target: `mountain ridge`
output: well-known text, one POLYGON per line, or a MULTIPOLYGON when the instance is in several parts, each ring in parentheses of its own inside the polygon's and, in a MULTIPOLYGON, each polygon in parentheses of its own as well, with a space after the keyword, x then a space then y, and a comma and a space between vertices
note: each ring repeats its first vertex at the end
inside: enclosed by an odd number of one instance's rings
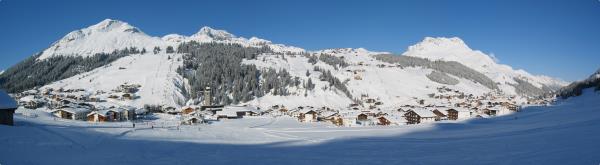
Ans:
MULTIPOLYGON (((189 36, 174 34, 169 34, 162 37, 153 37, 146 34, 141 30, 123 21, 107 19, 97 24, 71 32, 38 55, 37 61, 61 57, 65 58, 80 57, 96 59, 98 54, 106 55, 111 52, 120 51, 123 58, 105 60, 108 64, 102 67, 83 67, 87 70, 80 70, 81 65, 76 62, 68 64, 69 73, 77 74, 70 78, 50 81, 44 88, 76 88, 107 91, 113 86, 119 86, 113 82, 126 83, 137 83, 151 88, 142 90, 144 101, 135 104, 139 105, 160 100, 153 96, 159 89, 162 98, 171 100, 162 102, 176 107, 187 99, 200 99, 187 95, 192 93, 188 82, 198 78, 182 76, 186 73, 204 72, 200 70, 190 70, 187 54, 195 52, 191 50, 184 51, 171 49, 187 49, 179 45, 195 46, 189 43, 210 44, 218 47, 239 49, 234 46, 222 46, 218 44, 232 44, 250 48, 269 48, 262 54, 247 54, 234 60, 242 62, 228 65, 249 65, 251 69, 255 69, 259 76, 256 83, 265 83, 263 76, 271 70, 277 71, 277 75, 287 76, 296 85, 273 88, 281 91, 286 95, 265 93, 264 96, 242 97, 250 104, 271 104, 275 102, 284 102, 290 105, 315 104, 322 106, 336 102, 336 106, 342 107, 365 95, 373 97, 392 104, 402 104, 413 102, 412 98, 423 98, 436 91, 434 87, 447 87, 477 95, 498 91, 510 95, 520 95, 529 96, 551 91, 557 86, 563 86, 565 82, 545 76, 532 75, 523 70, 514 70, 510 66, 496 63, 490 56, 478 50, 472 50, 461 38, 426 37, 420 42, 410 46, 401 56, 420 58, 430 60, 427 64, 403 66, 385 62, 375 57, 389 52, 375 52, 362 48, 338 48, 310 51, 300 48, 276 43, 255 37, 248 38, 238 37, 224 30, 219 30, 204 26, 196 33, 189 36), (144 67, 152 66, 147 63, 159 65, 168 64, 169 66, 160 66, 166 71, 156 72, 157 78, 145 73, 144 67), (114 73, 114 77, 123 77, 118 80, 103 79, 104 73, 114 73), (162 85, 145 81, 159 78, 162 85), (89 84, 110 84, 96 87, 89 84), (443 72, 439 69, 449 69, 453 71, 443 72), (150 53, 145 53, 139 49, 144 49, 150 53), (162 88, 170 89, 165 92, 162 88), (189 52, 181 54, 176 52, 189 52), (157 57, 149 57, 153 54, 157 57)), ((405 62, 414 62, 419 59, 404 58, 405 62)), ((0 75, 0 81, 7 79, 11 75, 0 75)), ((229 51, 215 49, 216 53, 226 53, 229 51)), ((220 91, 222 95, 228 95, 230 91, 220 91)), ((19 71, 14 69, 7 73, 14 74, 19 71)), ((11 80, 11 82, 18 82, 23 80, 11 80)), ((20 65, 20 67, 37 67, 20 65)), ((27 77, 19 76, 26 81, 27 77)), ((217 56, 210 58, 226 58, 217 56)))

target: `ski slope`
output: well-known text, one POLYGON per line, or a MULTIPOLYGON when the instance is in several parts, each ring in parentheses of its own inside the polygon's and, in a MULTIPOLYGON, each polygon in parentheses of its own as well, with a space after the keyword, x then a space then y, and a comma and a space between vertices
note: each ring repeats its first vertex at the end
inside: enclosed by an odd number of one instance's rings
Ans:
MULTIPOLYGON (((177 54, 167 54, 161 53, 157 54, 132 55, 121 58, 105 66, 62 80, 47 85, 41 88, 66 89, 84 89, 88 92, 93 93, 97 91, 109 92, 122 84, 135 84, 142 85, 136 95, 140 97, 138 99, 121 101, 110 99, 106 100, 122 105, 141 107, 145 104, 156 105, 164 105, 176 107, 186 102, 179 86, 184 85, 183 79, 175 70, 182 65, 181 55, 177 54)), ((107 94, 99 96, 107 97, 107 94)))
POLYGON ((7 164, 265 164, 523 164, 599 164, 600 145, 597 141, 600 137, 599 129, 600 125, 600 94, 586 90, 584 95, 559 102, 555 106, 539 107, 527 107, 521 113, 490 119, 475 119, 470 121, 385 127, 358 127, 338 128, 327 124, 315 123, 297 123, 294 118, 251 117, 238 120, 226 120, 210 125, 178 126, 169 123, 177 119, 169 115, 158 115, 147 123, 154 123, 154 129, 147 124, 138 124, 135 129, 131 128, 131 123, 106 123, 98 124, 75 121, 54 120, 42 110, 17 110, 16 127, 0 126, 0 147, 0 163, 7 164))

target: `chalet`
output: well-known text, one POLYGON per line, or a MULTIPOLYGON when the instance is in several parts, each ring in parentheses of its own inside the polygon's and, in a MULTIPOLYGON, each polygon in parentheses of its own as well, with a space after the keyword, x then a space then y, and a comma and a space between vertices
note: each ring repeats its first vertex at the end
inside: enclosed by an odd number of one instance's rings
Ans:
POLYGON ((221 111, 223 110, 224 106, 225 105, 203 105, 205 106, 200 106, 200 111, 208 111, 212 113, 212 114, 216 114, 216 112, 221 111))
POLYGON ((354 117, 347 116, 340 119, 342 119, 342 125, 346 126, 347 127, 351 127, 357 125, 357 119, 358 118, 354 117))
POLYGON ((35 109, 39 108, 44 105, 44 100, 37 98, 35 97, 37 96, 29 95, 31 96, 26 96, 19 99, 19 104, 25 108, 30 109, 35 109))
POLYGON ((407 124, 414 124, 425 123, 434 122, 437 116, 432 112, 428 110, 424 109, 418 109, 414 110, 409 110, 406 114, 405 112, 404 116, 407 122, 407 124))
POLYGON ((247 116, 253 114, 257 114, 259 113, 255 107, 247 106, 225 106, 221 111, 217 111, 215 115, 217 118, 218 119, 233 119, 242 118, 243 116, 247 116))
POLYGON ((282 107, 282 108, 278 110, 279 114, 284 115, 285 114, 289 114, 289 110, 287 109, 282 107))
POLYGON ((446 109, 447 115, 448 113, 447 118, 450 120, 457 120, 458 118, 458 111, 455 109, 448 109, 447 111, 446 109))
POLYGON ((191 113, 196 111, 197 110, 190 106, 186 106, 182 108, 181 113, 185 115, 190 114, 191 114, 191 113))
POLYGON ((185 118, 183 122, 182 123, 182 124, 191 125, 199 123, 203 123, 204 122, 204 118, 199 117, 195 116, 192 116, 185 118))
POLYGON ((137 116, 136 109, 135 107, 131 107, 125 106, 127 107, 122 107, 118 108, 121 112, 122 120, 135 120, 137 116))
POLYGON ((356 116, 356 124, 358 124, 364 126, 374 125, 374 121, 372 120, 373 118, 369 114, 363 113, 361 113, 356 116))
POLYGON ((234 109, 234 110, 236 113, 236 115, 241 117, 246 116, 256 116, 260 114, 260 112, 257 107, 249 106, 227 106, 223 109, 227 110, 228 109, 234 109))
POLYGON ((406 123, 406 119, 405 121, 404 118, 396 116, 382 116, 377 118, 377 125, 402 125, 406 123))
POLYGON ((316 119, 319 121, 328 121, 337 126, 339 126, 343 125, 343 120, 340 115, 336 112, 330 112, 328 113, 323 113, 316 119))
POLYGON ((14 113, 18 106, 14 99, 9 96, 8 94, 3 91, 0 90, 0 125, 14 125, 13 117, 14 113))
POLYGON ((317 121, 318 113, 315 111, 311 109, 304 109, 299 112, 299 118, 298 116, 299 121, 304 122, 313 122, 317 121))
POLYGON ((518 112, 520 110, 517 105, 507 102, 503 102, 501 103, 502 107, 503 107, 509 110, 514 112, 518 112))
POLYGON ((78 120, 85 120, 87 116, 87 115, 90 111, 89 109, 81 108, 64 107, 59 109, 54 110, 51 112, 54 116, 65 119, 78 120))
POLYGON ((351 110, 347 110, 345 111, 339 111, 338 114, 340 116, 341 124, 342 125, 346 127, 350 127, 358 125, 357 116, 361 114, 360 112, 351 110))
POLYGON ((490 108, 485 108, 487 109, 483 109, 482 112, 487 115, 490 116, 496 116, 499 112, 499 110, 498 109, 490 108))
POLYGON ((442 120, 446 120, 448 119, 447 114, 447 112, 445 111, 441 111, 437 109, 436 109, 432 111, 436 116, 436 119, 434 120, 438 121, 442 120))
POLYGON ((87 115, 87 121, 93 122, 97 122, 116 121, 121 121, 122 119, 122 112, 116 109, 107 109, 105 110, 93 111, 88 114, 87 115))

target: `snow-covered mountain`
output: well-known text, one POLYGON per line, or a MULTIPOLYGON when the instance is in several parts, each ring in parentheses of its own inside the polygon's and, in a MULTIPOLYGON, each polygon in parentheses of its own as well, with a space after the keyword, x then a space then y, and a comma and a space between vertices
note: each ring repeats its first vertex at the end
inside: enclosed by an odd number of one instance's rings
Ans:
MULTIPOLYGON (((445 75, 457 82, 453 84, 442 84, 431 79, 428 75, 440 71, 433 68, 417 67, 402 67, 379 60, 375 57, 388 52, 375 52, 360 48, 345 48, 308 51, 301 48, 279 44, 263 39, 252 37, 248 39, 236 36, 226 31, 203 27, 196 33, 189 36, 174 34, 158 37, 150 36, 128 23, 116 20, 106 19, 95 25, 71 32, 42 52, 36 60, 41 61, 60 56, 72 57, 76 56, 91 57, 98 53, 109 53, 114 51, 133 47, 151 52, 156 46, 163 50, 170 46, 176 49, 180 44, 189 42, 238 44, 247 47, 261 47, 266 46, 271 49, 271 53, 259 54, 256 58, 243 60, 240 65, 253 65, 260 69, 270 69, 285 70, 293 78, 305 84, 312 80, 314 89, 296 85, 288 87, 289 95, 276 95, 268 93, 244 103, 263 107, 277 104, 291 106, 309 105, 316 106, 345 107, 357 99, 366 97, 379 100, 389 106, 414 103, 415 99, 426 98, 440 87, 448 87, 468 94, 481 95, 496 90, 472 79, 455 75, 445 75), (323 74, 330 72, 331 77, 324 79, 323 74), (334 86, 334 79, 340 82, 334 86)), ((135 84, 142 85, 138 94, 139 100, 121 103, 141 106, 145 104, 162 104, 172 106, 181 106, 189 93, 189 80, 180 75, 178 71, 185 63, 184 54, 162 52, 153 55, 135 54, 125 56, 106 65, 88 70, 81 70, 79 66, 74 67, 75 76, 44 85, 42 88, 74 88, 95 91, 110 91, 122 84, 135 84)), ((540 90, 546 90, 564 86, 565 82, 550 77, 533 75, 521 70, 515 70, 507 65, 499 64, 490 56, 470 48, 460 38, 436 38, 426 37, 423 41, 410 47, 402 55, 433 60, 454 61, 483 74, 493 81, 503 93, 510 95, 519 95, 519 85, 540 90)))
POLYGON ((567 85, 567 82, 546 76, 540 75, 533 75, 521 69, 515 70, 510 66, 497 63, 495 57, 486 54, 478 50, 474 50, 467 46, 464 41, 457 37, 449 38, 438 38, 426 37, 423 41, 414 45, 409 47, 407 51, 403 55, 423 58, 432 60, 453 61, 459 62, 484 74, 499 84, 499 87, 503 89, 503 91, 514 94, 510 88, 514 88, 509 84, 517 84, 516 79, 524 80, 538 88, 548 87, 546 88, 558 89, 559 87, 567 85))
POLYGON ((278 44, 274 44, 270 41, 253 37, 249 39, 238 37, 223 30, 216 30, 209 27, 202 27, 197 33, 190 36, 185 36, 177 34, 170 34, 160 38, 147 35, 139 29, 123 21, 109 19, 105 19, 99 23, 79 30, 73 31, 54 43, 48 48, 44 50, 38 59, 42 60, 54 56, 82 56, 87 57, 99 53, 109 53, 113 51, 133 47, 140 49, 144 48, 149 51, 156 47, 158 47, 164 50, 167 46, 171 46, 175 47, 182 42, 196 41, 202 43, 216 42, 221 43, 234 43, 249 46, 253 46, 258 47, 263 46, 267 46, 277 52, 292 52, 297 53, 305 51, 300 48, 278 44))
POLYGON ((151 51, 154 46, 165 47, 168 45, 173 45, 163 41, 157 37, 150 37, 139 29, 128 24, 128 23, 116 20, 106 19, 99 23, 83 29, 73 31, 54 43, 42 53, 38 59, 42 60, 48 58, 56 56, 82 56, 87 57, 99 53, 109 53, 116 50, 132 47, 136 47, 140 49, 144 48, 151 51))
POLYGON ((297 47, 282 45, 284 44, 274 44, 270 41, 254 37, 247 39, 243 37, 238 37, 224 30, 217 30, 206 26, 201 28, 198 32, 190 36, 185 36, 177 34, 170 34, 162 37, 163 40, 171 43, 172 44, 178 44, 184 42, 194 41, 202 43, 209 43, 213 42, 220 43, 232 43, 239 44, 244 46, 248 46, 257 47, 267 46, 276 52, 280 52, 285 53, 285 52, 298 53, 304 52, 305 50, 297 47))

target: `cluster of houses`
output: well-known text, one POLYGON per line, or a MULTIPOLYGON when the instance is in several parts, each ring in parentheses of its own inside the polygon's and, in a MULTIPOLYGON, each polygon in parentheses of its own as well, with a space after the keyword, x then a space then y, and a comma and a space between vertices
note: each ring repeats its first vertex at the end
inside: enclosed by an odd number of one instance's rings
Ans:
POLYGON ((209 123, 215 121, 231 119, 239 119, 245 116, 259 116, 264 114, 257 107, 249 106, 227 106, 217 105, 197 106, 191 105, 193 106, 186 106, 182 107, 180 114, 181 114, 182 124, 189 124, 189 125, 201 123, 209 123))
POLYGON ((276 105, 262 112, 267 114, 284 115, 295 117, 301 122, 329 122, 335 125, 348 127, 359 126, 388 125, 401 125, 427 123, 446 120, 462 120, 472 118, 486 118, 500 115, 504 115, 519 111, 520 109, 515 98, 504 96, 498 93, 491 93, 480 96, 467 95, 459 91, 450 89, 445 87, 439 87, 437 94, 431 94, 429 99, 422 99, 414 98, 415 102, 412 104, 403 105, 392 108, 383 106, 383 102, 376 98, 371 98, 367 95, 362 95, 360 99, 355 103, 351 104, 345 109, 335 109, 327 107, 322 107, 302 106, 290 108, 280 105, 276 105))
MULTIPOLYGON (((344 109, 338 109, 327 107, 317 107, 309 106, 287 107, 283 105, 274 105, 264 110, 251 106, 234 106, 212 105, 209 99, 204 100, 203 106, 190 105, 180 108, 164 106, 138 108, 127 106, 117 105, 114 101, 136 99, 135 94, 141 86, 134 84, 123 84, 108 92, 103 91, 89 92, 83 89, 71 89, 67 90, 47 88, 40 90, 34 89, 14 95, 19 105, 25 108, 34 109, 41 107, 47 107, 50 113, 59 118, 74 120, 83 120, 93 122, 128 121, 150 112, 159 112, 180 115, 181 123, 186 124, 209 123, 213 121, 242 118, 246 116, 259 116, 263 115, 274 116, 290 116, 296 118, 301 122, 329 122, 337 126, 353 127, 358 126, 418 124, 447 120, 462 120, 472 118, 484 118, 516 112, 520 110, 515 97, 508 97, 498 93, 491 93, 480 96, 467 95, 459 91, 443 87, 437 88, 438 92, 429 95, 428 99, 412 98, 416 101, 411 104, 396 106, 385 105, 380 99, 364 95, 344 109)), ((545 103, 552 100, 538 99, 528 99, 527 103, 545 103)), ((206 98, 210 98, 210 87, 203 92, 206 98)))
POLYGON ((51 88, 37 89, 33 89, 12 95, 17 101, 19 106, 29 109, 35 109, 43 107, 47 108, 51 114, 58 118, 74 120, 83 120, 95 122, 120 121, 126 121, 135 119, 137 115, 147 111, 128 106, 124 106, 114 103, 118 101, 138 99, 135 94, 141 86, 136 84, 129 84, 125 83, 108 92, 99 90, 94 92, 90 92, 83 89, 66 89, 61 88, 55 89, 51 88))

